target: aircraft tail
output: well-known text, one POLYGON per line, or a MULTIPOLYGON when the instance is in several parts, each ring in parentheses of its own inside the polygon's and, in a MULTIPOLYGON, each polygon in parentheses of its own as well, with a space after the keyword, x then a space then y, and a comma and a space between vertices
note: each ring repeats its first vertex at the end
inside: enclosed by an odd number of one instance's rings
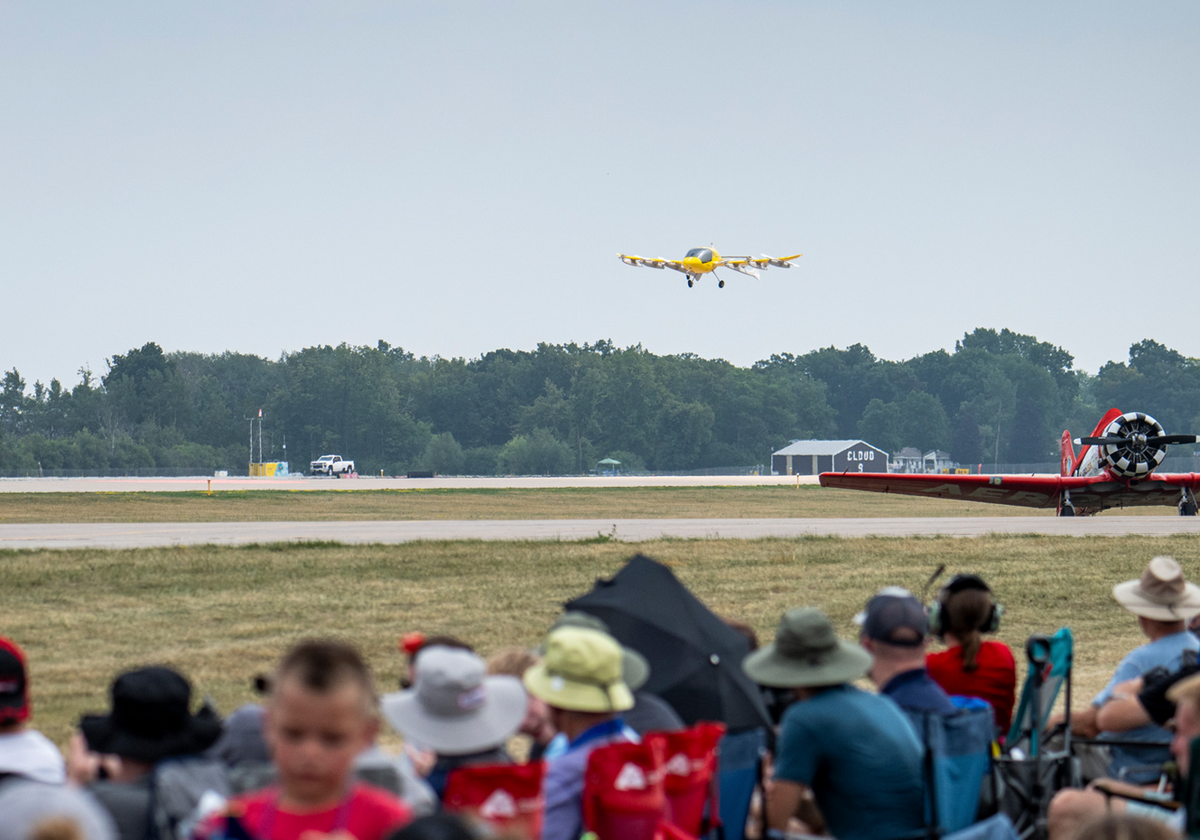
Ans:
MULTIPOLYGON (((1117 408, 1111 408, 1105 414, 1098 423, 1090 436, 1096 437, 1102 436, 1104 431, 1111 422, 1121 416, 1123 412, 1117 408)), ((1085 455, 1091 449, 1090 445, 1083 445, 1076 457, 1075 461, 1076 465, 1082 463, 1085 455)))
POLYGON ((1071 476, 1074 472, 1076 464, 1076 456, 1072 439, 1069 431, 1064 431, 1061 440, 1061 465, 1060 474, 1063 476, 1071 476))

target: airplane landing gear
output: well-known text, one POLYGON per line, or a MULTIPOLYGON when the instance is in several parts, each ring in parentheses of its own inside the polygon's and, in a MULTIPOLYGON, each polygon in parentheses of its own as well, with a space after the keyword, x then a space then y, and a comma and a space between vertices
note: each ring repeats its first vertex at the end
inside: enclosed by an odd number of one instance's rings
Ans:
POLYGON ((725 280, 719 280, 718 285, 719 288, 724 288, 725 284, 725 280))
POLYGON ((689 277, 687 281, 688 288, 692 288, 694 284, 694 280, 693 279, 689 277))
POLYGON ((1194 494, 1184 489, 1181 500, 1178 506, 1180 516, 1197 516, 1198 506, 1194 494))
POLYGON ((1069 490, 1064 492, 1058 508, 1058 516, 1063 517, 1074 517, 1076 512, 1070 498, 1069 490))

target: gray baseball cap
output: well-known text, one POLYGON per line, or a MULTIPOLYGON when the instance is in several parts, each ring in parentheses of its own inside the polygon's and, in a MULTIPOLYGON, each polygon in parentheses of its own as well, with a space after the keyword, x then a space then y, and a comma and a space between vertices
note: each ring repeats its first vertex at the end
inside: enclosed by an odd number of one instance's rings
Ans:
POLYGON ((383 715, 406 739, 443 755, 466 755, 484 751, 503 744, 519 727, 525 715, 528 702, 525 690, 518 678, 505 675, 487 676, 485 660, 472 652, 440 646, 432 646, 422 650, 420 658, 420 675, 413 688, 384 696, 381 701, 383 715))

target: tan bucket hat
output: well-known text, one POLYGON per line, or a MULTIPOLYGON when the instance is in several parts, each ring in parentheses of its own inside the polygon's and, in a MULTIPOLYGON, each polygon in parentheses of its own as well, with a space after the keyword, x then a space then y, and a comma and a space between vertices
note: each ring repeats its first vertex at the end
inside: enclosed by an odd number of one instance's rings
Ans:
POLYGON ((1173 558, 1166 556, 1157 556, 1150 561, 1139 579, 1122 582, 1113 587, 1113 596, 1123 607, 1138 616, 1161 621, 1187 620, 1200 614, 1200 587, 1184 579, 1180 564, 1173 558))
POLYGON ((581 712, 602 713, 626 711, 634 706, 634 698, 622 675, 623 655, 622 647, 611 636, 594 629, 567 626, 550 632, 545 643, 545 653, 541 662, 527 670, 523 678, 525 689, 552 707, 581 712))
POLYGON ((798 608, 787 611, 782 618, 774 641, 765 647, 748 655, 743 661, 743 671, 759 685, 783 688, 835 685, 849 682, 867 673, 872 661, 871 655, 860 646, 838 638, 830 620, 818 608, 798 608))

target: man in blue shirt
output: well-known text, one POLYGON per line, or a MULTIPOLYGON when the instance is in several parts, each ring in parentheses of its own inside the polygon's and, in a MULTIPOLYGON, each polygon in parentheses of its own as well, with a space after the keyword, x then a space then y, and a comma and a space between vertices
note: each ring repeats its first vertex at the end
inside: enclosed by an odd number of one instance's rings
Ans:
POLYGON ((635 700, 622 676, 622 648, 616 640, 602 631, 576 626, 564 626, 548 634, 543 660, 525 672, 523 680, 526 690, 549 705, 553 725, 567 738, 566 752, 547 761, 543 782, 544 812, 541 840, 578 840, 583 830, 582 801, 587 764, 592 750, 608 744, 636 742, 637 736, 624 725, 619 713, 631 709, 635 700))
POLYGON ((864 675, 871 665, 871 656, 859 646, 839 639, 828 619, 816 608, 793 609, 783 616, 774 642, 743 660, 744 672, 760 685, 791 689, 798 699, 784 714, 776 751, 773 782, 766 804, 768 837, 781 837, 811 794, 830 833, 842 840, 890 840, 919 832, 924 824, 924 802, 921 771, 922 748, 907 718, 889 698, 863 692, 848 683, 864 675))
MULTIPOLYGON (((1167 745, 1172 735, 1161 727, 1153 724, 1122 732, 1105 733, 1099 730, 1097 719, 1099 708, 1115 697, 1119 685, 1160 667, 1170 672, 1178 671, 1187 660, 1194 661, 1200 642, 1187 628, 1188 620, 1200 614, 1200 587, 1184 579, 1180 564, 1171 557, 1161 556, 1152 559, 1140 577, 1114 586, 1113 594, 1118 603, 1137 617, 1141 631, 1150 641, 1130 652, 1119 664, 1105 688, 1094 697, 1088 709, 1072 712, 1072 731, 1082 737, 1154 742, 1164 745, 1144 748, 1112 747, 1106 773, 1136 783, 1151 783, 1159 778, 1161 765, 1171 759, 1167 745)), ((1084 770, 1085 779, 1101 775, 1100 768, 1090 769, 1085 761, 1084 770)), ((1062 722, 1060 714, 1051 720, 1051 725, 1062 722)))
POLYGON ((925 666, 928 621, 924 607, 917 598, 905 590, 888 586, 868 602, 865 611, 855 618, 862 628, 859 642, 872 656, 873 662, 868 675, 882 694, 889 697, 905 712, 954 715, 957 711, 944 690, 929 676, 925 666))

